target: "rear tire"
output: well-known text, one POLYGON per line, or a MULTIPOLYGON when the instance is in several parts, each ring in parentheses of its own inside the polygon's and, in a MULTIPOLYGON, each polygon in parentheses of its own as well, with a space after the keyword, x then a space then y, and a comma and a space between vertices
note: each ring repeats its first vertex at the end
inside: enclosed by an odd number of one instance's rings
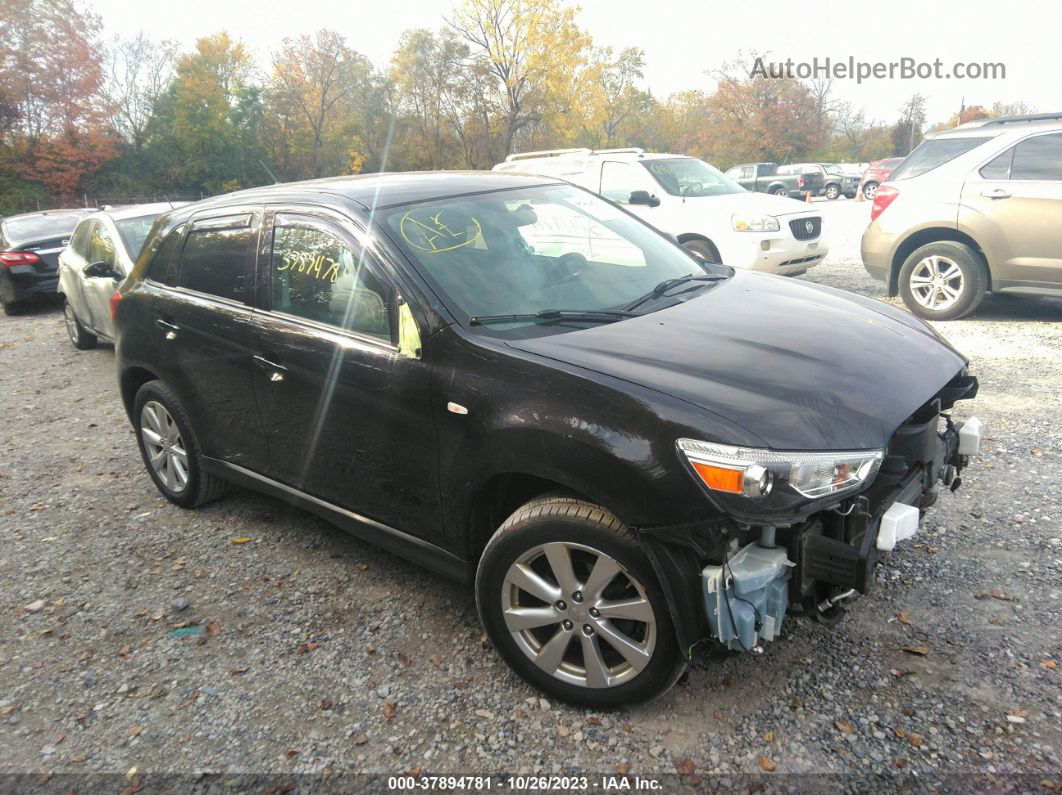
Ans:
POLYGON ((4 315, 13 316, 19 314, 21 311, 22 307, 21 303, 4 301, 2 303, 4 315))
POLYGON ((99 338, 87 331, 78 319, 68 299, 64 299, 63 305, 65 325, 71 342, 76 349, 81 350, 86 350, 94 348, 97 344, 99 338))
POLYGON ((650 565, 633 532, 603 508, 576 498, 549 495, 529 502, 508 518, 490 539, 480 559, 476 579, 476 600, 480 618, 494 647, 516 673, 540 691, 571 704, 600 709, 615 708, 651 699, 666 692, 685 670, 667 604, 650 565))
POLYGON ((869 200, 872 200, 876 194, 879 183, 875 182, 865 184, 862 190, 865 198, 869 200))
POLYGON ((974 310, 983 299, 988 286, 988 276, 981 257, 970 247, 962 243, 950 241, 940 241, 921 246, 909 255, 902 267, 898 278, 900 295, 911 312, 928 320, 950 320, 958 318, 974 310))
POLYGON ((134 401, 133 416, 138 445, 147 471, 161 493, 170 501, 183 508, 194 508, 216 499, 228 490, 228 483, 205 471, 202 452, 187 415, 174 393, 161 381, 153 380, 140 387, 134 401))
POLYGON ((781 187, 771 191, 772 195, 785 197, 789 197, 789 192, 785 187, 781 187))
POLYGON ((705 240, 695 239, 690 239, 682 245, 693 254, 710 263, 721 264, 721 258, 714 245, 705 240))
POLYGON ((831 184, 824 189, 824 196, 829 200, 835 200, 839 198, 841 192, 839 186, 831 184))

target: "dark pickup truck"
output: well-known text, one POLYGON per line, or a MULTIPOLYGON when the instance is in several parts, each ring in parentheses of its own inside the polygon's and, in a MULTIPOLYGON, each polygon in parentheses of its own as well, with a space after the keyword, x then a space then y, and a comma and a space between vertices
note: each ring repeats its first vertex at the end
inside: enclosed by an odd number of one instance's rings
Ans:
POLYGON ((752 163, 736 165, 727 171, 726 175, 748 190, 782 196, 789 196, 803 199, 807 194, 816 195, 824 188, 822 172, 810 170, 806 173, 798 174, 779 173, 779 166, 775 163, 752 163))

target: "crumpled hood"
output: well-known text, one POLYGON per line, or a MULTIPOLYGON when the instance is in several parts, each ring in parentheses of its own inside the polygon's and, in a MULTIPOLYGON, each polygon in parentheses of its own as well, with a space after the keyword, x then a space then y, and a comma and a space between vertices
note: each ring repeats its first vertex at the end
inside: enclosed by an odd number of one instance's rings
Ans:
POLYGON ((688 402, 736 423, 774 449, 828 450, 882 448, 900 424, 947 383, 967 361, 920 320, 888 304, 808 282, 740 271, 687 303, 620 322, 509 343, 515 348, 635 383, 688 402))

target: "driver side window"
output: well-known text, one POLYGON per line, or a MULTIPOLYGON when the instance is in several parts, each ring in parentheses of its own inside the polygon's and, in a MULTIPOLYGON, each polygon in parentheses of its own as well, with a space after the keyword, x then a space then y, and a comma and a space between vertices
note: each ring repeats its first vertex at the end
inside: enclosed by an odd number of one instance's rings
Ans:
POLYGON ((116 252, 115 245, 103 225, 97 221, 93 226, 90 236, 88 248, 88 254, 86 258, 89 263, 103 262, 112 267, 116 266, 116 252))
POLYGON ((602 166, 600 195, 612 201, 622 204, 629 204, 631 192, 639 190, 648 190, 650 186, 645 179, 646 173, 641 166, 616 162, 604 162, 602 166))

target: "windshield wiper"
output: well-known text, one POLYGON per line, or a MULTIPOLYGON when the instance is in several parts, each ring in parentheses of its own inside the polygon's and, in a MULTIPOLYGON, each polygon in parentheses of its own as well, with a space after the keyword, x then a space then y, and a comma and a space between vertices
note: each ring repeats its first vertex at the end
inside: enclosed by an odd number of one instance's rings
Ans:
POLYGON ((657 284, 650 292, 623 307, 621 311, 631 312, 651 300, 661 297, 672 288, 690 282, 711 282, 723 280, 728 277, 720 274, 710 274, 706 273, 698 274, 691 273, 683 276, 666 279, 657 284))
POLYGON ((566 310, 554 309, 531 313, 478 316, 469 317, 469 325, 486 325, 494 323, 529 321, 548 321, 569 320, 591 322, 612 322, 634 316, 632 312, 624 310, 566 310))

